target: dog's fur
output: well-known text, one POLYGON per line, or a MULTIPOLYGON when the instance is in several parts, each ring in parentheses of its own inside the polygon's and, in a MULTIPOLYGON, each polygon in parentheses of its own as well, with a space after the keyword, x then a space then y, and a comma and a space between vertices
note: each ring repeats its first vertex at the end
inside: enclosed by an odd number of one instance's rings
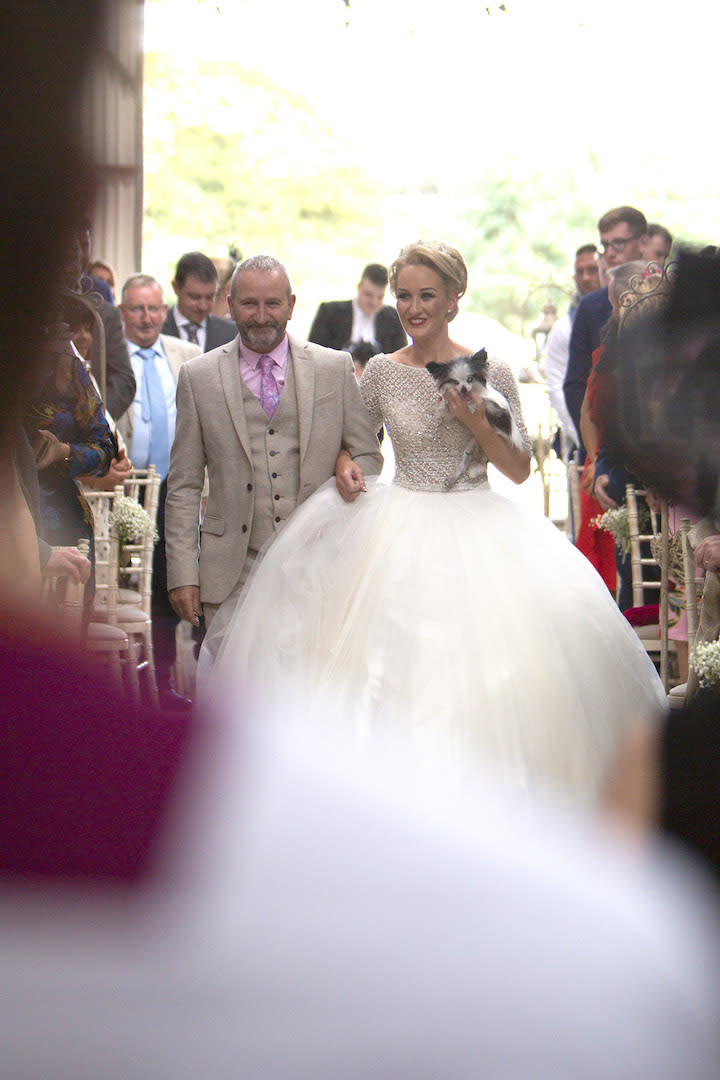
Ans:
MULTIPOLYGON (((483 349, 471 356, 461 356, 446 362, 430 362, 425 367, 433 378, 443 399, 443 410, 448 411, 444 393, 449 389, 453 389, 462 397, 469 398, 473 392, 483 399, 487 418, 492 427, 512 445, 525 449, 518 427, 506 398, 489 383, 487 350, 483 349)), ((474 478, 482 474, 485 468, 485 462, 477 460, 478 445, 472 436, 465 450, 461 464, 456 474, 445 482, 447 488, 454 487, 463 475, 474 478)), ((475 411, 475 402, 471 399, 467 403, 471 411, 475 411)))

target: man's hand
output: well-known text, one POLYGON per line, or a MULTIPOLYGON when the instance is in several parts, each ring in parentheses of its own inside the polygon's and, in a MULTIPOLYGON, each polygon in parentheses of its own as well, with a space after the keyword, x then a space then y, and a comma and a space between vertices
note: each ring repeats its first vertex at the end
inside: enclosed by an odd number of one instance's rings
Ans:
POLYGON ((61 577, 66 576, 75 581, 85 584, 89 578, 91 570, 91 561, 75 548, 54 548, 42 571, 43 575, 49 577, 61 577))
POLYGON ((592 492, 595 498, 604 510, 614 509, 618 509, 618 504, 608 495, 607 490, 609 482, 609 475, 605 474, 599 474, 595 479, 592 492))
POLYGON ((195 627, 199 627, 199 618, 202 612, 202 608, 200 600, 200 587, 195 585, 186 585, 170 590, 168 594, 171 606, 179 618, 190 623, 195 627))
POLYGON ((694 554, 695 563, 698 568, 710 571, 716 572, 720 570, 720 535, 711 535, 702 540, 695 549, 694 554))
POLYGON ((70 445, 59 441, 55 435, 49 430, 38 430, 33 439, 33 449, 38 470, 43 470, 55 463, 64 461, 70 455, 70 445))
POLYGON ((343 454, 338 460, 336 467, 336 488, 345 502, 353 502, 359 495, 367 490, 362 471, 358 465, 347 455, 343 454))

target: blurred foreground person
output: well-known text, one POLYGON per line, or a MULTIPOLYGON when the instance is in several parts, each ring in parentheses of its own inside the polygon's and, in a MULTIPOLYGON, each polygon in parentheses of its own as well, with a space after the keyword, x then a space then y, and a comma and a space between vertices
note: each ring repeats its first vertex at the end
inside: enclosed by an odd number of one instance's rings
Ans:
MULTIPOLYGON (((718 538, 720 527, 720 261, 715 255, 682 251, 670 268, 670 293, 667 305, 654 317, 636 321, 614 344, 616 394, 605 436, 610 452, 621 460, 653 490, 703 518, 695 528, 699 540, 695 552, 696 564, 706 571, 698 642, 716 641, 720 630, 720 566, 718 538)), ((673 712, 659 734, 655 756, 660 762, 659 822, 663 828, 701 856, 716 872, 720 872, 720 703, 717 684, 700 690, 691 660, 686 707, 673 712)))
POLYGON ((274 715, 250 702, 244 718, 234 710, 206 732, 153 834, 138 830, 153 872, 131 890, 30 887, 0 890, 0 1002, 3 1018, 3 1060, 14 1080, 50 1075, 56 1080, 124 1080, 271 1077, 276 1080, 365 1080, 372 1076, 412 1080, 551 1077, 572 1080, 717 1080, 720 1028, 717 1023, 718 959, 713 913, 678 869, 656 854, 625 849, 596 827, 569 824, 540 805, 522 819, 481 770, 462 792, 439 756, 429 773, 408 771, 406 748, 357 747, 286 720, 295 705, 285 700, 274 715))

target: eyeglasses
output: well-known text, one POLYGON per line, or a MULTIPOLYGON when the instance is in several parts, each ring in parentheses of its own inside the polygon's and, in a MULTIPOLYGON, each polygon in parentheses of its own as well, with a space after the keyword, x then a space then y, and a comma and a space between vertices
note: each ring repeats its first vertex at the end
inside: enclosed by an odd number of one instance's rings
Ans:
POLYGON ((641 234, 633 234, 632 236, 624 238, 619 238, 613 239, 607 242, 600 242, 598 245, 598 249, 601 254, 606 254, 610 248, 617 253, 621 253, 630 242, 639 238, 641 234))
POLYGON ((140 316, 146 312, 153 316, 157 315, 164 310, 163 307, 151 305, 135 305, 125 308, 132 316, 140 316))

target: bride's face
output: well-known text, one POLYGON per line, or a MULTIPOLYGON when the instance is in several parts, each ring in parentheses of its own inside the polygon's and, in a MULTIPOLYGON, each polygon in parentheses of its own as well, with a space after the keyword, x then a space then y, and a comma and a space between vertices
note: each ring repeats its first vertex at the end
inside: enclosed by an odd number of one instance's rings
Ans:
POLYGON ((396 284, 396 304, 399 317, 406 332, 413 340, 430 338, 441 332, 445 333, 448 323, 448 313, 457 306, 457 295, 449 292, 439 274, 430 268, 422 265, 409 265, 399 271, 396 284))

